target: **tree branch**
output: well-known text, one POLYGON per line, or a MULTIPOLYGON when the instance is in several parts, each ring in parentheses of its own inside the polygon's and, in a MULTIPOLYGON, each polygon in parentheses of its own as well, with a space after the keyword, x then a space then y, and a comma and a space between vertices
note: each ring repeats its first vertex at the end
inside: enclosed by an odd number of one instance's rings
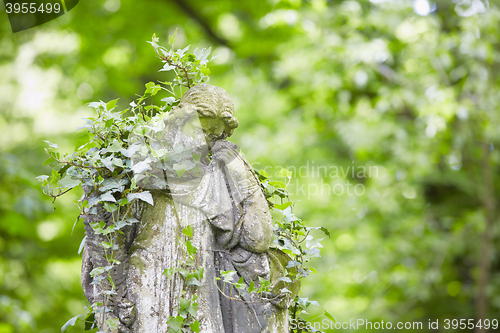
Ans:
POLYGON ((205 30, 206 34, 212 38, 215 42, 221 45, 231 48, 227 40, 219 36, 214 32, 205 19, 198 14, 185 0, 171 0, 175 3, 189 16, 200 24, 201 27, 205 30))

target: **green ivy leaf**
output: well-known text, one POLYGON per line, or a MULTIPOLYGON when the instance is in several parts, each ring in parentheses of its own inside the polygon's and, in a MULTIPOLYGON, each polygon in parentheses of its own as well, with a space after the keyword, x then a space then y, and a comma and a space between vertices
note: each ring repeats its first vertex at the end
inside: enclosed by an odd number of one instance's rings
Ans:
POLYGON ((191 225, 187 225, 184 229, 183 227, 182 233, 190 238, 194 237, 193 236, 193 230, 191 225))
POLYGON ((292 172, 284 168, 283 167, 277 175, 277 177, 284 178, 291 178, 293 174, 292 172))
POLYGON ((157 94, 157 92, 161 90, 161 86, 157 85, 153 82, 149 82, 145 85, 147 89, 145 92, 146 94, 150 94, 153 96, 157 94))
POLYGON ((291 202, 287 202, 283 204, 274 204, 274 206, 273 207, 278 209, 280 210, 284 210, 289 207, 294 203, 290 201, 291 202))
POLYGON ((78 137, 75 144, 75 151, 78 151, 84 148, 89 142, 89 135, 90 134, 86 133, 78 137))
POLYGON ((197 248, 191 244, 191 241, 187 241, 186 244, 187 250, 190 255, 194 256, 197 252, 197 248))
POLYGON ((193 277, 187 281, 187 286, 193 285, 197 286, 201 286, 201 284, 199 280, 197 278, 193 277))
POLYGON ((116 99, 111 101, 106 104, 106 109, 109 111, 113 110, 116 106, 119 99, 116 99))
POLYGON ((180 310, 183 310, 187 308, 190 304, 190 300, 186 299, 182 297, 178 297, 179 307, 180 310))
POLYGON ((336 322, 336 321, 334 317, 328 312, 325 310, 324 311, 324 315, 333 322, 337 323, 336 322))
POLYGON ((116 200, 112 194, 112 193, 113 192, 109 191, 100 196, 100 199, 101 201, 116 202, 116 200))
POLYGON ((63 333, 67 331, 70 327, 71 326, 75 326, 76 322, 83 317, 81 316, 83 315, 77 315, 68 320, 61 328, 61 332, 63 333))
POLYGON ((58 145, 47 140, 42 140, 45 142, 49 145, 50 148, 58 149, 59 147, 58 145))
POLYGON ((203 74, 208 76, 211 72, 205 65, 201 65, 200 68, 200 69, 203 74))
POLYGON ((274 187, 279 188, 285 189, 286 187, 285 183, 281 181, 270 181, 269 184, 274 187))
POLYGON ((129 193, 127 196, 127 200, 130 202, 135 199, 138 199, 148 203, 149 204, 153 206, 154 204, 153 198, 150 192, 148 191, 142 191, 144 192, 134 193, 129 193))
POLYGON ((177 101, 178 100, 174 97, 167 97, 160 100, 163 101, 170 105, 171 105, 177 101))
POLYGON ((119 192, 123 192, 125 188, 125 185, 129 184, 127 179, 107 178, 101 183, 99 189, 101 192, 105 192, 111 190, 115 190, 119 192))
POLYGON ((68 175, 67 175, 59 181, 59 185, 64 188, 69 189, 73 188, 79 185, 80 185, 80 180, 74 179, 73 179, 68 175))
POLYGON ((199 327, 200 325, 198 321, 196 319, 196 321, 190 324, 190 328, 194 331, 192 332, 199 333, 199 327))
POLYGON ((168 43, 173 46, 177 40, 177 34, 178 28, 176 28, 175 32, 170 36, 168 38, 168 43))
POLYGON ((195 302, 191 302, 187 309, 188 313, 193 317, 195 317, 197 312, 198 306, 199 305, 195 302))
POLYGON ((84 249, 86 240, 87 238, 87 236, 83 236, 85 237, 83 238, 79 247, 78 254, 81 254, 83 249, 84 249))
POLYGON ((118 210, 118 208, 116 204, 111 204, 106 202, 104 203, 103 204, 103 205, 106 211, 110 212, 114 212, 114 211, 118 210))
POLYGON ((118 152, 123 148, 118 140, 114 140, 113 144, 106 148, 107 151, 110 152, 118 152))
POLYGON ((51 157, 49 158, 42 163, 42 165, 47 166, 52 166, 56 164, 58 164, 58 162, 53 158, 51 157))
POLYGON ((257 290, 257 288, 256 288, 253 280, 252 280, 249 285, 247 290, 249 294, 250 293, 251 293, 257 290))

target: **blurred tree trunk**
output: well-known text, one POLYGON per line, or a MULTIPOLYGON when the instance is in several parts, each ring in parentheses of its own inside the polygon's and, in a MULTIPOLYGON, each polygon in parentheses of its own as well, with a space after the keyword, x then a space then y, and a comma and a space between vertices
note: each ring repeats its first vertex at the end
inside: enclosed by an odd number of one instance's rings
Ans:
MULTIPOLYGON (((485 211, 486 225, 483 236, 480 263, 480 268, 478 286, 478 293, 476 301, 477 316, 476 320, 481 320, 482 324, 486 318, 487 320, 488 310, 488 302, 486 292, 489 280, 491 258, 491 249, 492 229, 494 218, 496 201, 495 203, 493 184, 493 178, 489 160, 490 158, 490 154, 491 144, 485 142, 483 150, 484 150, 482 167, 484 192, 483 205, 485 211)), ((476 328, 476 332, 487 332, 488 330, 482 326, 476 328)))

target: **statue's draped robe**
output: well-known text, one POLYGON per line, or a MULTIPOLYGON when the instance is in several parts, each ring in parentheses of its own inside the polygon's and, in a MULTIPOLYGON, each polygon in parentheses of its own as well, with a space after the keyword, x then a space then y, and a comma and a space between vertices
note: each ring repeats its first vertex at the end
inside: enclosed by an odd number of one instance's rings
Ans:
MULTIPOLYGON (((166 176, 166 182, 163 188, 160 182, 150 188, 154 201, 154 206, 142 202, 135 206, 134 213, 140 221, 130 232, 125 232, 127 246, 119 251, 122 263, 116 271, 116 279, 120 281, 113 302, 117 307, 114 313, 121 320, 119 332, 148 333, 167 332, 169 316, 177 316, 178 297, 190 298, 194 291, 197 296, 198 310, 195 318, 200 322, 200 332, 229 333, 288 332, 286 304, 280 300, 268 301, 244 292, 240 294, 235 288, 216 280, 221 271, 237 271, 232 281, 236 282, 242 277, 248 286, 252 280, 258 289, 260 277, 276 282, 288 260, 278 260, 269 249, 272 236, 272 221, 268 205, 254 172, 234 144, 224 140, 217 141, 211 148, 212 153, 223 150, 232 152, 235 159, 228 164, 235 163, 241 167, 238 173, 214 154, 208 163, 208 149, 203 133, 199 131, 192 135, 185 135, 182 125, 167 119, 163 146, 172 154, 186 149, 203 157, 197 163, 199 172, 186 173, 180 177, 174 172, 171 165, 160 169, 158 176, 166 176), (201 266, 204 270, 201 286, 188 288, 179 273, 170 278, 162 273, 167 269, 179 267, 186 261, 186 253, 178 238, 182 237, 182 229, 189 224, 193 228, 192 244, 198 249, 194 269, 201 266), (270 264, 276 268, 274 276, 270 264), (244 301, 233 300, 238 297, 244 301), (126 312, 126 317, 120 314, 126 312)), ((87 228, 89 250, 86 249, 82 273, 85 293, 91 303, 98 291, 98 286, 91 287, 89 273, 94 265, 102 265, 99 260, 99 239, 91 235, 91 229, 87 228)))
MULTIPOLYGON (((259 184, 252 171, 247 169, 250 178, 236 180, 221 160, 212 159, 200 181, 168 181, 172 193, 154 191, 155 206, 145 206, 141 214, 141 221, 130 254, 130 266, 127 279, 127 298, 135 304, 137 317, 132 327, 132 332, 166 332, 168 316, 177 315, 178 298, 184 285, 182 278, 177 275, 172 279, 162 274, 165 269, 177 267, 185 260, 185 252, 178 240, 184 227, 189 223, 193 230, 192 244, 197 247, 196 264, 205 268, 202 284, 196 291, 199 306, 196 317, 200 323, 200 332, 238 333, 243 332, 287 332, 285 310, 276 307, 267 301, 259 302, 248 294, 241 297, 247 302, 232 300, 219 292, 215 279, 221 270, 233 270, 239 272, 234 278, 235 283, 242 276, 247 284, 253 280, 258 286, 258 277, 270 279, 269 258, 267 252, 272 233, 271 216, 259 184)), ((234 299, 238 293, 219 281, 219 289, 234 299)), ((229 149, 234 149, 229 143, 224 142, 229 149)), ((236 158, 243 158, 238 152, 236 158)))
MULTIPOLYGON (((196 318, 200 323, 200 332, 229 333, 286 332, 286 310, 276 307, 269 302, 246 294, 240 295, 243 301, 233 300, 239 292, 230 285, 215 281, 221 271, 233 270, 238 272, 233 279, 235 283, 242 276, 248 285, 252 280, 258 288, 259 277, 270 279, 270 271, 268 251, 273 232, 272 221, 267 202, 260 188, 260 183, 246 160, 237 150, 235 145, 225 140, 220 140, 211 146, 212 158, 209 163, 196 162, 200 172, 180 176, 164 165, 168 191, 154 191, 154 207, 146 205, 140 215, 140 222, 130 253, 130 266, 126 282, 128 292, 126 297, 135 304, 137 317, 132 327, 132 332, 166 332, 168 316, 177 315, 178 301, 185 283, 178 274, 172 278, 162 275, 165 269, 177 267, 185 260, 185 252, 179 242, 183 228, 190 224, 193 230, 192 245, 198 248, 195 266, 201 266, 204 270, 202 285, 196 288, 198 308, 196 318), (228 163, 233 163, 240 167, 239 172, 216 157, 218 151, 230 151, 234 159, 228 163)), ((207 162, 208 148, 200 126, 194 126, 195 130, 187 134, 185 125, 192 114, 184 117, 182 125, 171 120, 165 133, 164 145, 170 153, 187 150, 200 155, 207 162)), ((194 161, 188 153, 186 160, 194 161)), ((187 288, 188 292, 192 293, 192 288, 187 288)))

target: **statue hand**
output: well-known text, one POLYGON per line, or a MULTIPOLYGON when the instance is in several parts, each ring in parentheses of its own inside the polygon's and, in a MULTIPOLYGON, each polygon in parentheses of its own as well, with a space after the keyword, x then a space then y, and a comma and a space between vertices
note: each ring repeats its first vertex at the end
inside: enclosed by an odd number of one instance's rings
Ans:
POLYGON ((222 161, 234 178, 235 177, 238 181, 248 178, 247 169, 243 159, 239 156, 240 152, 230 148, 222 147, 212 155, 217 159, 222 161))

